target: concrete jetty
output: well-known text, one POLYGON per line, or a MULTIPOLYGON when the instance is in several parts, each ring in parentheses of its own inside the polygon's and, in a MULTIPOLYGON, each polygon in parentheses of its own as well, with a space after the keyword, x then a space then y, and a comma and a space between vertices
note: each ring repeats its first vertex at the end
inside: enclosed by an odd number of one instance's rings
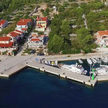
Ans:
MULTIPOLYGON (((83 75, 76 73, 68 71, 58 68, 50 66, 43 64, 38 61, 34 60, 37 58, 34 56, 16 56, 14 57, 10 57, 4 61, 0 63, 0 77, 7 77, 7 78, 16 73, 22 69, 26 67, 29 67, 37 69, 44 72, 59 76, 60 77, 61 77, 72 80, 82 83, 86 85, 92 86, 96 86, 94 85, 99 81, 103 81, 108 80, 108 75, 102 76, 98 76, 93 80, 91 80, 89 76, 83 75)), ((72 59, 77 59, 78 57, 82 57, 84 58, 89 57, 89 58, 92 56, 80 56, 76 55, 78 56, 71 56, 72 58, 70 59, 74 60, 72 59)), ((59 57, 55 57, 57 61, 58 60, 64 60, 63 57, 64 59, 64 56, 60 58, 59 57)), ((38 57, 38 59, 42 59, 43 57, 42 55, 42 57, 38 57)), ((52 60, 53 56, 51 57, 49 57, 50 60, 52 60)), ((48 58, 47 56, 46 58, 44 57, 45 59, 49 59, 48 58)), ((67 60, 69 59, 67 59, 65 58, 66 61, 67 60)), ((93 57, 96 56, 95 54, 93 57)))
MULTIPOLYGON (((10 63, 12 64, 7 66, 9 67, 2 69, 4 70, 0 71, 0 76, 3 77, 7 77, 7 78, 16 73, 22 69, 26 67, 30 67, 32 68, 39 69, 41 71, 46 72, 51 74, 56 75, 60 77, 61 77, 72 80, 85 84, 91 86, 95 86, 95 85, 97 81, 97 80, 92 81, 89 76, 82 75, 75 73, 71 72, 58 68, 50 66, 43 64, 40 63, 35 61, 35 57, 28 57, 24 59, 23 57, 23 61, 21 58, 21 61, 19 60, 20 58, 18 60, 17 58, 17 62, 10 63)), ((16 60, 16 58, 12 59, 14 60, 14 59, 16 60)))

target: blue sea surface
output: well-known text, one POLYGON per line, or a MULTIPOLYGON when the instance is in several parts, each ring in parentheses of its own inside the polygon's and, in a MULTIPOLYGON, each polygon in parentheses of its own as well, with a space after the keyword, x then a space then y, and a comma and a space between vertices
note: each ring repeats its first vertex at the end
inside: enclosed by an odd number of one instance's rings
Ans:
POLYGON ((108 82, 100 83, 97 84, 94 88, 88 87, 84 85, 73 81, 62 79, 59 78, 59 77, 36 70, 34 69, 28 68, 21 71, 17 74, 12 76, 8 79, 6 79, 0 78, 0 108, 97 108, 107 108, 108 106, 108 82))

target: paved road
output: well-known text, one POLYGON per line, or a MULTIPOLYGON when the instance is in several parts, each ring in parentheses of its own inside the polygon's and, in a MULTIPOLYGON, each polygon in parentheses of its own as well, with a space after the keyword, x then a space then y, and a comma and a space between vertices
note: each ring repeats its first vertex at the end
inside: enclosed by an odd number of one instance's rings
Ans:
POLYGON ((31 58, 33 56, 10 56, 8 57, 4 60, 1 62, 0 63, 0 72, 4 72, 2 71, 7 70, 17 65, 22 63, 27 60, 31 58))

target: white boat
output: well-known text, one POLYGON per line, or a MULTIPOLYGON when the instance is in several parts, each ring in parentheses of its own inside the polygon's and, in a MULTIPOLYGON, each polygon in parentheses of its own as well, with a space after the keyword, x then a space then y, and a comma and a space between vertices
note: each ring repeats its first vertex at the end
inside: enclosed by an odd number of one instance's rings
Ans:
POLYGON ((76 65, 78 64, 74 65, 76 64, 69 65, 65 65, 65 64, 61 66, 61 69, 64 69, 75 73, 82 74, 86 74, 88 72, 85 70, 84 69, 81 65, 76 65))
POLYGON ((108 66, 104 66, 106 65, 102 66, 98 67, 100 68, 96 68, 96 74, 99 75, 104 75, 108 74, 108 66))
POLYGON ((91 59, 94 64, 98 62, 97 61, 95 58, 91 58, 91 59))
POLYGON ((108 57, 103 57, 102 60, 104 63, 108 63, 108 57))
POLYGON ((88 64, 92 65, 93 63, 91 59, 87 59, 88 64))
POLYGON ((83 61, 80 59, 77 61, 81 64, 83 64, 83 61))

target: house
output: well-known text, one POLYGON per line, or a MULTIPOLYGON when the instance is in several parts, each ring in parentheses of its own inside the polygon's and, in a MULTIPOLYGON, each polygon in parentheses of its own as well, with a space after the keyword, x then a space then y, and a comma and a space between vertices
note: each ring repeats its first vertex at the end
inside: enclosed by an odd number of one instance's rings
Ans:
POLYGON ((16 30, 17 31, 13 31, 6 35, 11 38, 15 44, 19 44, 19 41, 23 38, 23 34, 19 32, 16 30))
POLYGON ((28 42, 28 47, 31 48, 38 48, 43 46, 43 41, 38 38, 31 38, 28 42))
POLYGON ((104 30, 106 31, 98 31, 95 35, 96 43, 99 45, 105 44, 103 45, 108 46, 108 30, 104 30))
POLYGON ((0 20, 0 29, 6 28, 5 27, 8 25, 8 21, 4 20, 0 20))
POLYGON ((12 52, 17 50, 17 46, 14 46, 14 43, 11 37, 3 36, 5 37, 0 37, 0 54, 3 55, 1 54, 13 55, 14 53, 12 52))
POLYGON ((25 33, 23 31, 15 30, 14 32, 19 34, 22 39, 24 38, 25 33))
POLYGON ((27 33, 28 31, 29 26, 33 25, 32 24, 32 19, 22 19, 17 23, 16 28, 16 30, 23 31, 21 32, 27 33))
POLYGON ((36 30, 42 32, 44 32, 47 27, 48 23, 48 18, 46 17, 37 17, 36 22, 36 30))
POLYGON ((43 35, 42 37, 40 36, 36 33, 32 33, 30 37, 29 36, 27 44, 29 48, 33 48, 36 49, 40 47, 43 47, 43 43, 44 43, 43 39, 43 35))
POLYGON ((0 37, 0 45, 3 44, 10 44, 8 43, 13 42, 11 38, 12 37, 3 36, 5 37, 0 37))

